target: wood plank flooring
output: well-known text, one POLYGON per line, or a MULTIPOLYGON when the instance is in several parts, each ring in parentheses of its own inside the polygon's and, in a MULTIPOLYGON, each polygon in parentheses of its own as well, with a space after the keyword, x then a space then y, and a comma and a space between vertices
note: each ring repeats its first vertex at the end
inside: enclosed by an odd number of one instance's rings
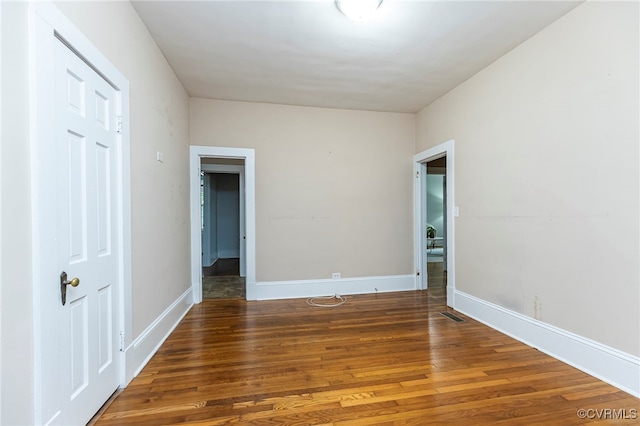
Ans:
MULTIPOLYGON (((428 291, 349 296, 346 304, 336 308, 311 307, 303 299, 254 302, 227 299, 207 300, 193 308, 144 369, 96 421, 98 425, 156 425, 167 424, 200 425, 249 424, 262 425, 396 425, 455 424, 559 425, 593 424, 593 420, 577 417, 578 409, 601 409, 624 410, 627 417, 640 410, 640 400, 456 312, 465 322, 457 323, 441 315, 445 310, 444 287, 435 285, 428 291)), ((620 419, 612 423, 635 425, 637 420, 620 419)))

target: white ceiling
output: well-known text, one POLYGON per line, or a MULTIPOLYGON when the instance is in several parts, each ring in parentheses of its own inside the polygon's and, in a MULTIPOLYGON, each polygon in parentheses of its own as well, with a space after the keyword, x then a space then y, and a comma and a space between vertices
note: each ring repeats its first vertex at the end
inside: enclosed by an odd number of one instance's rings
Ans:
POLYGON ((416 112, 455 87, 578 5, 581 1, 415 1, 385 0, 375 16, 367 22, 353 22, 338 12, 333 0, 247 1, 144 1, 133 1, 134 6, 190 96, 230 100, 394 112, 416 112))

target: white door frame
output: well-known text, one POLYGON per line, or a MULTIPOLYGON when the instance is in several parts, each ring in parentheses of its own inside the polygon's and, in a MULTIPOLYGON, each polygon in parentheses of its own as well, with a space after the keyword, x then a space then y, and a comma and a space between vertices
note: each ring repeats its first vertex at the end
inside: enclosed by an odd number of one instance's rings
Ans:
POLYGON ((243 199, 245 216, 244 222, 245 236, 246 300, 257 300, 256 287, 255 263, 256 257, 255 221, 255 149, 200 146, 192 146, 190 148, 190 195, 191 249, 191 278, 194 300, 196 304, 202 302, 202 252, 200 206, 200 184, 201 158, 244 159, 244 195, 243 199))
MULTIPOLYGON (((2 182, 0 176, 0 224, 2 223, 2 182)), ((0 95, 2 92, 2 56, 0 53, 0 95)), ((2 103, 0 100, 0 136, 2 133, 2 103)), ((1 376, 2 364, 2 350, 1 348, 2 344, 0 343, 0 376, 1 376)), ((2 24, 2 3, 0 0, 0 27, 2 24)), ((0 342, 2 341, 2 321, 0 315, 0 342)), ((2 276, 2 256, 0 252, 0 276, 2 276)), ((2 148, 0 145, 0 164, 2 164, 2 148)), ((0 287, 0 306, 2 306, 2 291, 0 287)), ((2 419, 2 403, 0 403, 0 419, 2 419)), ((2 32, 0 29, 0 46, 2 46, 2 38, 1 34, 2 32)), ((2 241, 2 230, 0 225, 0 241, 2 241)), ((2 401, 2 390, 0 387, 0 401, 2 401)))
POLYGON ((201 211, 202 211, 201 216, 202 220, 201 225, 202 253, 202 261, 203 267, 212 265, 212 263, 205 263, 205 260, 211 260, 211 247, 212 233, 210 228, 207 224, 211 225, 210 217, 211 219, 211 184, 209 176, 203 175, 201 171, 201 204, 202 202, 201 211))
POLYGON ((446 258, 447 266, 447 305, 455 308, 455 244, 454 211, 456 211, 454 193, 454 139, 448 141, 414 155, 414 260, 416 272, 416 289, 427 290, 426 251, 426 192, 427 188, 426 179, 426 163, 433 160, 446 156, 446 196, 447 204, 446 221, 447 231, 446 240, 447 254, 446 258))
MULTIPOLYGON (((244 197, 241 196, 239 200, 239 233, 240 237, 239 246, 239 261, 240 277, 246 277, 246 238, 244 238, 246 230, 245 207, 245 202, 244 197)), ((208 173, 237 174, 239 177, 239 194, 243 194, 244 192, 245 179, 244 166, 237 165, 215 164, 210 164, 201 164, 201 171, 208 173)))
MULTIPOLYGON (((54 44, 57 38, 61 39, 92 68, 113 86, 118 93, 117 114, 123 119, 119 133, 116 171, 118 176, 117 199, 117 232, 120 255, 119 262, 119 275, 117 283, 120 299, 116 308, 119 313, 119 328, 112 331, 121 335, 125 347, 132 339, 131 276, 131 224, 129 110, 129 82, 89 40, 50 2, 29 2, 29 88, 31 171, 32 235, 33 254, 32 259, 33 288, 34 356, 34 424, 43 424, 51 419, 44 418, 48 413, 43 413, 43 373, 41 363, 46 351, 45 343, 47 336, 43 336, 41 325, 46 319, 40 316, 40 307, 43 302, 41 283, 45 282, 44 271, 57 270, 57 258, 47 251, 45 242, 55 239, 57 226, 55 214, 45 210, 40 200, 47 196, 46 191, 42 189, 50 179, 45 166, 53 156, 51 139, 54 134, 54 81, 50 74, 54 68, 54 44)), ((125 352, 121 352, 121 356, 114 360, 119 366, 121 387, 126 386, 125 352)))

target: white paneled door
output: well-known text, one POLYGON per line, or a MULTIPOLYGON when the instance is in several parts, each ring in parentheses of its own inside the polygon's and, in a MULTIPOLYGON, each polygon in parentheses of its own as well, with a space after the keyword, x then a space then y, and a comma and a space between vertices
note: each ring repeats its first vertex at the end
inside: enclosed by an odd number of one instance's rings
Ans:
POLYGON ((60 41, 55 41, 55 175, 50 178, 56 180, 57 256, 59 279, 59 299, 51 302, 51 311, 46 313, 52 320, 45 322, 45 334, 51 333, 56 338, 49 341, 53 346, 50 360, 42 359, 46 375, 53 380, 45 386, 43 398, 50 398, 55 408, 53 424, 86 424, 101 406, 119 386, 118 282, 119 278, 119 253, 117 211, 117 158, 118 126, 116 112, 117 92, 111 85, 60 41), (57 396, 46 394, 57 388, 57 396))

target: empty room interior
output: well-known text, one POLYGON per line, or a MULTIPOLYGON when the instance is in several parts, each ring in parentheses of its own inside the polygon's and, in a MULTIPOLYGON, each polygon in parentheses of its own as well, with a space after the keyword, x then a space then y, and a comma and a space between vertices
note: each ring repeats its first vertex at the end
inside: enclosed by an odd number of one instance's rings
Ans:
POLYGON ((372 10, 354 12, 348 1, 48 1, 0 1, 0 133, 0 237, 0 424, 351 424, 580 424, 611 421, 633 425, 640 407, 640 7, 637 1, 436 1, 366 0, 372 10), (222 268, 223 284, 212 284, 211 276, 222 268))

